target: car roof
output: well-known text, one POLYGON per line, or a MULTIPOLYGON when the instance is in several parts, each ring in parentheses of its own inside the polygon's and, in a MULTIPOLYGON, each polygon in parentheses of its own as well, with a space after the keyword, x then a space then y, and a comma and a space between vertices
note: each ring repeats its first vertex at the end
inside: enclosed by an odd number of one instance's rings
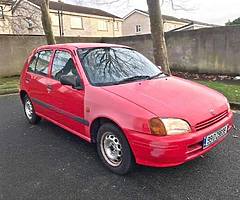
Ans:
POLYGON ((114 44, 102 43, 66 43, 62 44, 46 45, 41 46, 38 48, 36 49, 52 48, 70 48, 68 49, 75 48, 90 48, 107 47, 123 47, 130 48, 127 46, 114 44))

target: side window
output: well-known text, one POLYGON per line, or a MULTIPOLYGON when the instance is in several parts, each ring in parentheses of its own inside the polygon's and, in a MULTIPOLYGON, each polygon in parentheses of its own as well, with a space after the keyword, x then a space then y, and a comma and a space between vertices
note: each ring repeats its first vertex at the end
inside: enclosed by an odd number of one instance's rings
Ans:
POLYGON ((36 54, 32 57, 29 67, 28 68, 29 73, 30 72, 35 72, 35 69, 38 57, 38 53, 36 54))
POLYGON ((55 79, 56 80, 60 80, 60 77, 63 75, 75 75, 79 77, 78 73, 77 72, 75 65, 74 67, 74 62, 73 62, 71 54, 65 51, 56 51, 55 56, 53 61, 51 77, 55 79))
POLYGON ((49 63, 51 58, 52 52, 53 51, 47 50, 45 51, 43 51, 39 52, 37 61, 35 69, 35 73, 46 76, 48 73, 49 63))

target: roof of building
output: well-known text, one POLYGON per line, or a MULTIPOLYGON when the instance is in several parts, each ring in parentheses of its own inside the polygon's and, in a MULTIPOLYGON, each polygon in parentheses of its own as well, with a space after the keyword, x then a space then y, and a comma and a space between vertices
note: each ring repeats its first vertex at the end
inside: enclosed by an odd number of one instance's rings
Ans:
MULTIPOLYGON (((164 20, 172 21, 176 21, 181 22, 190 23, 184 19, 180 19, 175 17, 166 15, 162 15, 164 20)), ((126 19, 127 18, 135 12, 137 12, 147 15, 149 15, 149 12, 147 11, 142 10, 138 9, 135 9, 133 10, 125 16, 122 18, 126 19)))
MULTIPOLYGON (((188 24, 196 24, 206 26, 217 26, 219 25, 210 24, 202 22, 186 19, 182 18, 178 18, 171 16, 166 15, 162 15, 164 20, 172 21, 176 21, 181 22, 188 24)), ((149 15, 149 12, 147 11, 142 10, 138 9, 135 9, 129 13, 124 17, 122 18, 126 19, 127 18, 135 12, 137 12, 147 15, 149 15)))
MULTIPOLYGON (((69 4, 61 2, 58 2, 50 1, 49 7, 53 10, 61 10, 69 12, 79 13, 93 15, 108 17, 115 18, 121 18, 105 11, 99 9, 87 7, 76 5, 69 4)), ((38 6, 40 6, 43 0, 27 0, 30 2, 38 6)))

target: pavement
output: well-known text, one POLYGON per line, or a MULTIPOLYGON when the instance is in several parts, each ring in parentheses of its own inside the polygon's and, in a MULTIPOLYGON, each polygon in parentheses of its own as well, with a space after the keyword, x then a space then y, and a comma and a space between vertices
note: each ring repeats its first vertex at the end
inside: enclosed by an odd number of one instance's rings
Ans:
MULTIPOLYGON (((178 200, 182 199, 191 200, 203 200, 208 199, 215 200, 240 199, 240 131, 233 131, 226 139, 226 140, 204 156, 177 167, 167 168, 153 168, 137 166, 134 172, 126 176, 119 176, 112 173, 105 168, 97 157, 94 146, 86 142, 49 122, 43 120, 36 126, 30 125, 26 120, 18 96, 0 96, 0 200, 8 200, 17 199, 22 200, 49 199, 53 200, 84 199, 157 199, 178 200)), ((236 127, 240 129, 240 114, 234 113, 236 127)))

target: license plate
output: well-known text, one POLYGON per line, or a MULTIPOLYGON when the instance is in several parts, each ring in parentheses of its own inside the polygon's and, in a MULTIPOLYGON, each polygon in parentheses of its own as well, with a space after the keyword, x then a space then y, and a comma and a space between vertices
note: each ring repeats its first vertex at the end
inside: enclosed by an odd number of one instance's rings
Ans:
POLYGON ((203 148, 206 148, 217 141, 217 140, 225 135, 228 131, 228 125, 225 126, 219 130, 205 137, 204 136, 203 144, 203 148))

